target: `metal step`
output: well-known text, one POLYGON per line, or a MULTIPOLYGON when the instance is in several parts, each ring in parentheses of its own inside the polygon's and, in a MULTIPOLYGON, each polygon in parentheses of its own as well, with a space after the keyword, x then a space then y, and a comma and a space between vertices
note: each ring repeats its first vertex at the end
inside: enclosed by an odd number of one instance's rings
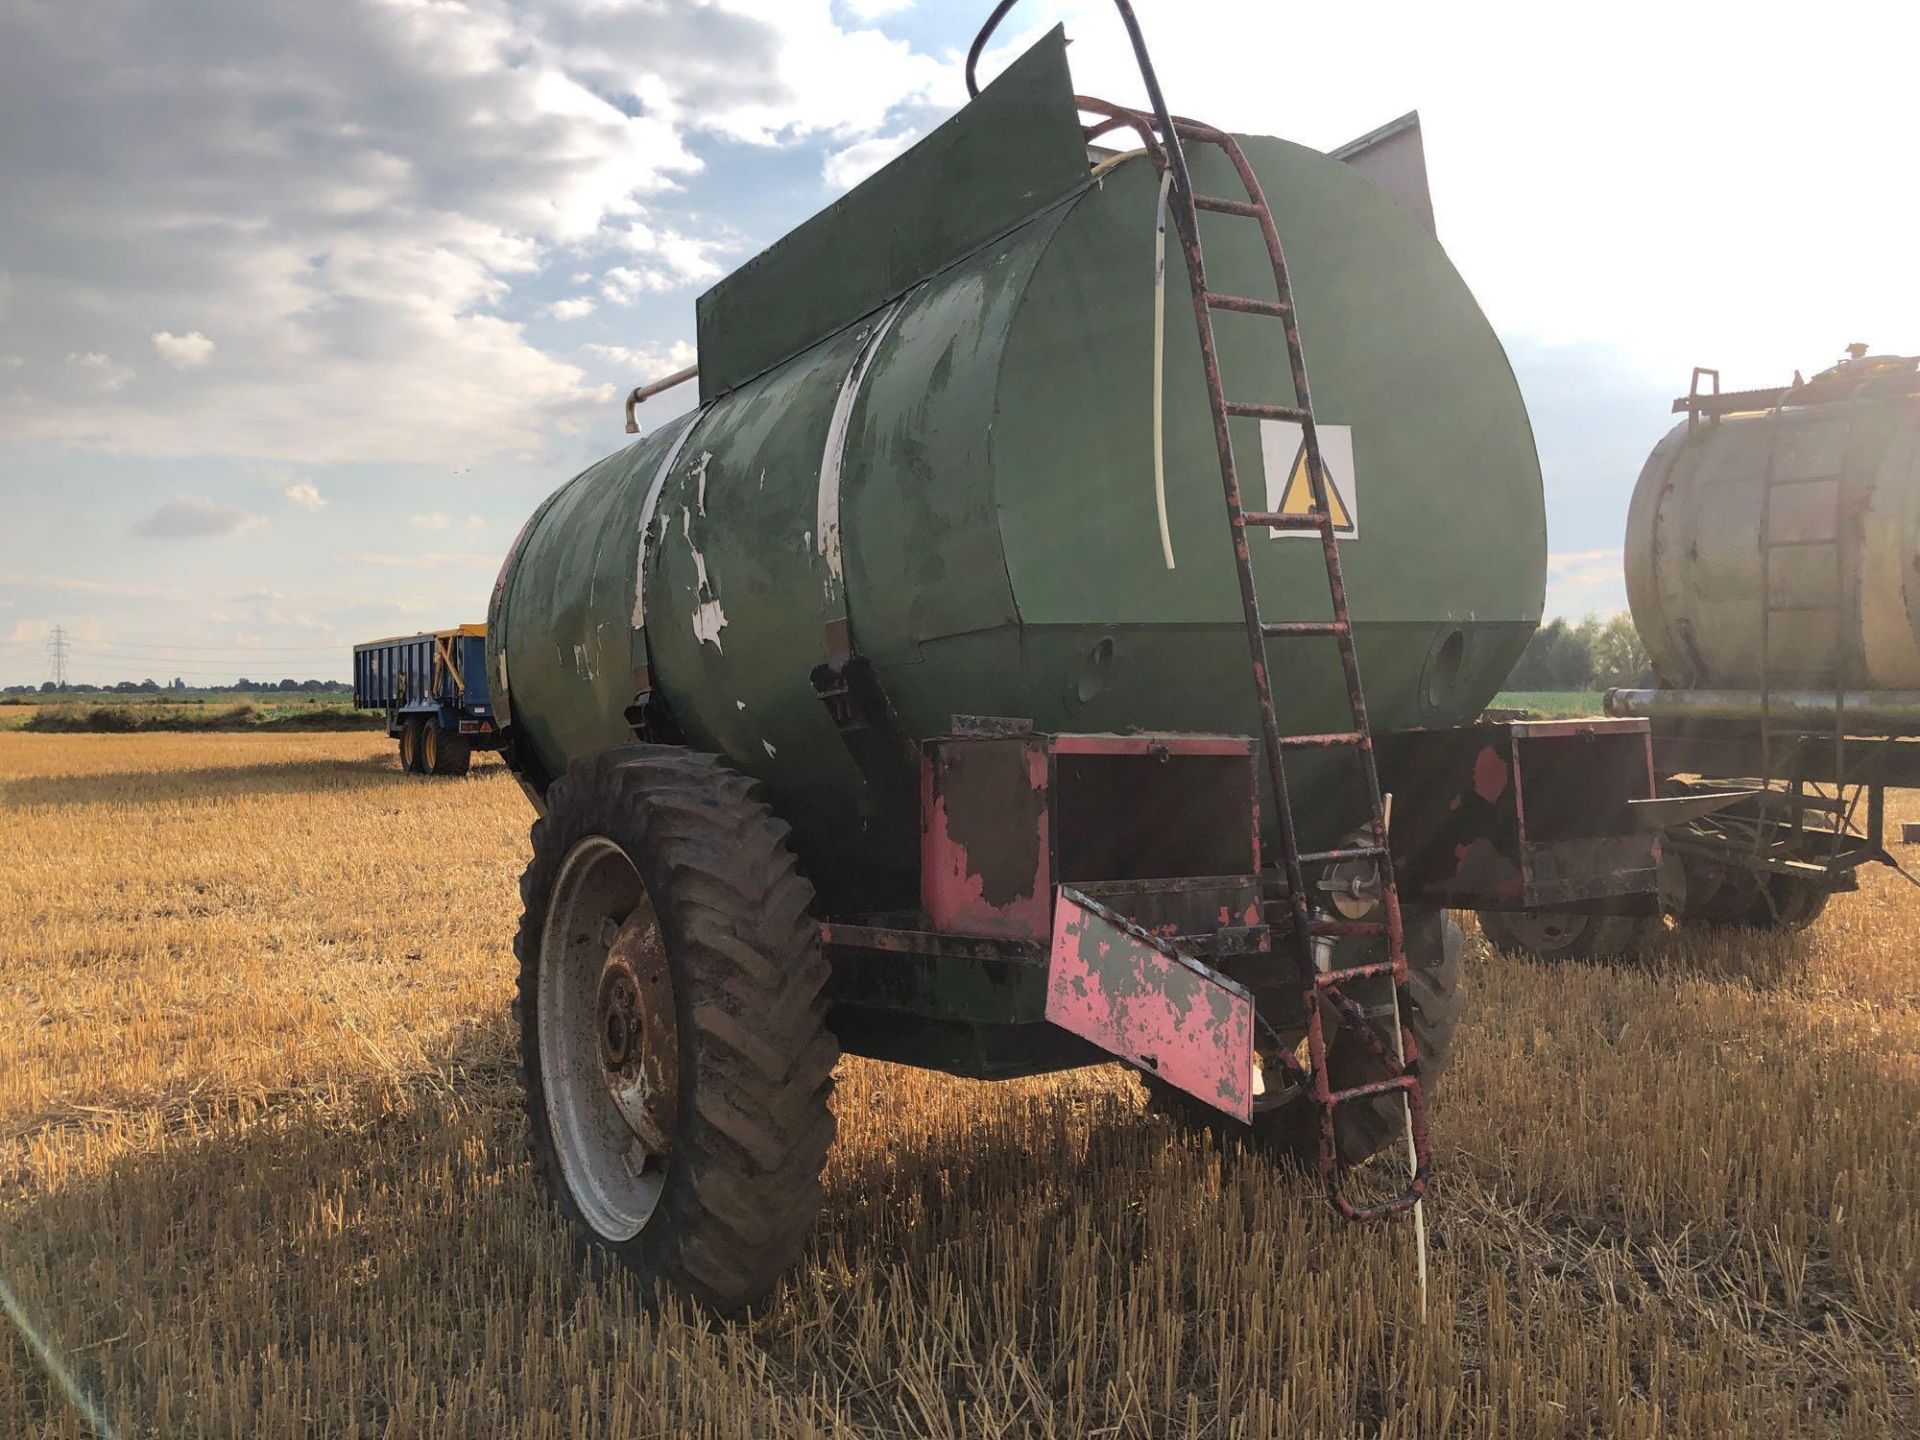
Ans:
POLYGON ((1269 419, 1301 423, 1311 418, 1309 412, 1302 407, 1250 402, 1227 401, 1224 408, 1229 416, 1269 419))
POLYGON ((1322 529, 1328 519, 1327 512, 1320 509, 1310 509, 1304 513, 1296 514, 1266 511, 1242 511, 1242 526, 1260 526, 1280 530, 1304 531, 1322 529))
POLYGON ((1239 313, 1247 313, 1282 318, 1286 318, 1290 313, 1288 308, 1279 302, 1207 291, 1205 301, 1210 308, 1239 313))
POLYGON ((1342 620, 1323 621, 1261 622, 1262 634, 1276 638, 1328 636, 1345 636, 1350 634, 1350 623, 1342 620))

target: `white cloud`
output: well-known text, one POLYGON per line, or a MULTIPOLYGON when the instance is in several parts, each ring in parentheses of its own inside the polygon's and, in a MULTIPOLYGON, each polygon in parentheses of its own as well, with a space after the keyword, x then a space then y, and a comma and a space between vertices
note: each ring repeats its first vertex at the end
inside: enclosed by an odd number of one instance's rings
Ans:
POLYGON ((911 8, 915 0, 843 0, 846 9, 858 19, 870 21, 911 8))
POLYGON ((466 525, 469 530, 479 530, 487 528, 488 522, 484 517, 477 514, 469 514, 466 518, 466 525))
POLYGON ((84 594, 126 599, 185 598, 190 592, 178 587, 167 587, 44 574, 6 572, 0 574, 0 586, 22 589, 47 589, 65 593, 84 594))
MULTIPOLYGON (((849 145, 925 98, 947 66, 875 31, 842 27, 827 0, 576 0, 536 8, 502 0, 324 6, 209 0, 186 13, 162 0, 121 0, 110 28, 23 21, 17 7, 0 13, 0 51, 12 60, 0 100, 0 189, 10 217, 0 236, 9 350, 23 358, 0 393, 0 432, 11 439, 170 457, 211 455, 309 464, 434 462, 456 447, 465 456, 535 454, 604 405, 602 385, 565 358, 543 351, 499 308, 525 280, 551 267, 595 280, 582 255, 620 259, 601 284, 620 299, 704 285, 722 273, 722 242, 698 237, 678 188, 702 169, 693 136, 782 145, 824 135, 849 145), (192 314, 196 328, 181 334, 137 323, 154 314, 192 314), (163 363, 139 375, 115 358, 150 349, 163 363)), ((583 318, 590 294, 551 302, 555 318, 583 318)))
POLYGON ((214 342, 198 331, 179 336, 164 331, 153 333, 149 338, 162 360, 176 370, 197 369, 207 364, 215 347, 214 342))
POLYGON ((309 482, 296 482, 285 485, 282 493, 288 501, 311 512, 317 512, 326 506, 327 502, 321 495, 316 486, 309 482))
POLYGON ((918 132, 908 129, 893 134, 871 137, 828 154, 823 163, 822 177, 826 184, 839 191, 851 187, 906 150, 918 138, 918 132))
POLYGON ((564 299, 553 303, 546 307, 546 314, 555 318, 563 320, 582 318, 592 313, 596 308, 596 302, 590 297, 581 296, 564 299))
POLYGON ((135 534, 151 538, 174 539, 203 538, 235 535, 268 525, 265 517, 236 506, 222 505, 205 498, 177 496, 164 503, 133 526, 135 534))
POLYGON ((446 513, 434 511, 412 516, 409 523, 413 528, 425 530, 443 530, 448 528, 451 522, 446 513))
POLYGON ((1621 548, 1613 548, 1550 554, 1548 558, 1549 582, 1564 585, 1584 584, 1617 580, 1621 574, 1623 562, 1621 548))
POLYGON ((389 553, 363 553, 358 558, 365 564, 385 567, 435 569, 454 567, 498 567, 500 563, 499 555, 462 553, 393 554, 389 553))
POLYGON ((725 243, 694 238, 668 230, 660 230, 643 223, 635 223, 627 227, 624 238, 625 247, 652 262, 647 271, 649 288, 666 289, 711 282, 726 272, 715 256, 729 248, 725 243))
POLYGON ((87 387, 96 393, 112 394, 122 390, 134 377, 136 372, 129 367, 115 362, 106 354, 98 352, 70 352, 65 357, 65 364, 83 378, 87 387))
MULTIPOLYGON (((930 103, 959 104, 965 95, 953 59, 926 55, 873 29, 843 30, 834 20, 828 0, 726 0, 725 9, 771 34, 775 42, 761 55, 751 83, 725 96, 722 102, 693 112, 673 111, 691 127, 758 144, 771 144, 806 135, 856 136, 884 128, 897 106, 930 103)), ((669 89, 665 94, 670 105, 684 102, 669 89)), ((697 101, 704 86, 687 96, 697 101)))
POLYGON ((665 347, 632 347, 594 343, 580 347, 582 352, 623 371, 653 374, 657 379, 694 365, 697 359, 697 348, 689 342, 676 341, 665 347))
POLYGON ((712 257, 720 246, 714 242, 698 240, 676 234, 656 232, 641 224, 628 229, 624 242, 627 248, 645 259, 640 264, 611 266, 602 274, 601 296, 611 303, 631 306, 646 294, 659 293, 708 284, 724 275, 726 269, 712 257))
POLYGON ((601 292, 604 298, 616 304, 631 305, 650 288, 659 288, 649 285, 647 275, 628 267, 618 266, 609 268, 604 274, 601 292))

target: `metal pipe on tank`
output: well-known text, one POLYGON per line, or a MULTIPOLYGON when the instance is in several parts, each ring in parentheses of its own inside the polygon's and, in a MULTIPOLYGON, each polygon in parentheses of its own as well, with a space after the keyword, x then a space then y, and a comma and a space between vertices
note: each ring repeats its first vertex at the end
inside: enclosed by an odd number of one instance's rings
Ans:
MULTIPOLYGON (((1770 721, 1777 726, 1803 725, 1823 732, 1833 729, 1837 697, 1845 732, 1852 734, 1920 734, 1920 691, 1848 691, 1838 697, 1830 690, 1774 690, 1766 697, 1770 721)), ((1701 720, 1757 723, 1761 718, 1762 696, 1758 690, 1609 689, 1604 698, 1605 714, 1614 717, 1641 717, 1659 720, 1701 720)))
POLYGON ((698 365, 685 368, 660 380, 635 388, 625 401, 625 431, 629 434, 639 434, 639 427, 635 413, 637 406, 647 399, 666 390, 697 377, 699 370, 698 365))

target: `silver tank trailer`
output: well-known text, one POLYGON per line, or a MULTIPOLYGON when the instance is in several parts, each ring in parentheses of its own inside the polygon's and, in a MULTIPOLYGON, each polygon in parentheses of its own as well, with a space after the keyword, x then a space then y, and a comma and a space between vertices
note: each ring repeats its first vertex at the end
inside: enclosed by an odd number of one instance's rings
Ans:
POLYGON ((1608 708, 1623 714, 1727 719, 1758 715, 1758 690, 1768 688, 1771 702, 1831 711, 1834 687, 1848 691, 1846 709, 1855 722, 1888 731, 1920 725, 1920 609, 1920 357, 1856 355, 1811 380, 1782 390, 1692 395, 1675 404, 1689 413, 1656 447, 1639 477, 1629 511, 1624 557, 1629 605, 1659 681, 1658 691, 1615 691, 1608 708), (1772 545, 1762 561, 1762 513, 1772 545), (1761 603, 1764 563, 1771 604, 1761 603), (1763 610, 1768 664, 1761 666, 1763 610))
MULTIPOLYGON (((1654 671, 1654 687, 1609 691, 1606 713, 1652 720, 1654 770, 1664 796, 1646 818, 1661 830, 1663 907, 1673 920, 1795 929, 1812 922, 1833 892, 1855 888, 1859 866, 1884 860, 1884 788, 1920 782, 1920 466, 1920 357, 1871 354, 1856 344, 1839 365, 1777 389, 1719 393, 1717 372, 1697 369, 1690 393, 1673 406, 1687 417, 1658 444, 1644 467, 1631 500, 1624 555, 1628 602, 1654 671)), ((1525 949, 1638 948, 1646 931, 1607 916, 1608 933, 1569 935, 1521 929, 1511 941, 1525 949)))

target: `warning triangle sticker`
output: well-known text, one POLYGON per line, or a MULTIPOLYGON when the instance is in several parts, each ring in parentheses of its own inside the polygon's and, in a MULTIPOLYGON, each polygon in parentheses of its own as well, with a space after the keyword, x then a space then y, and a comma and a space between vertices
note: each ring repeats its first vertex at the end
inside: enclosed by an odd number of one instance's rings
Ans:
MULTIPOLYGON (((1282 515, 1305 516, 1312 510, 1312 489, 1309 477, 1306 447, 1303 440, 1294 461, 1279 510, 1282 515)), ((1352 531, 1355 527, 1350 511, 1331 474, 1325 476, 1329 512, 1335 531, 1352 531)))

